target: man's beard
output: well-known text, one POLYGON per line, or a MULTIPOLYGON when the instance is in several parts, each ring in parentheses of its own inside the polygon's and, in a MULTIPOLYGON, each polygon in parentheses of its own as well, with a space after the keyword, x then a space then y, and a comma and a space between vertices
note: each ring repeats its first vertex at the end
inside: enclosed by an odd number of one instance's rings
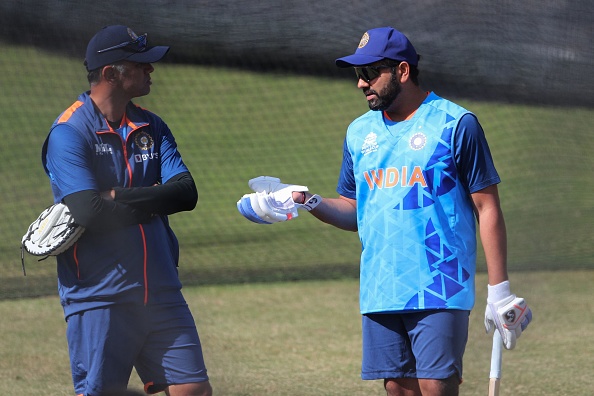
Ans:
POLYGON ((396 74, 392 74, 389 84, 379 93, 370 89, 364 92, 365 94, 370 93, 374 93, 378 98, 371 100, 368 101, 368 105, 370 110, 379 111, 383 111, 389 108, 399 95, 401 91, 401 87, 396 74))

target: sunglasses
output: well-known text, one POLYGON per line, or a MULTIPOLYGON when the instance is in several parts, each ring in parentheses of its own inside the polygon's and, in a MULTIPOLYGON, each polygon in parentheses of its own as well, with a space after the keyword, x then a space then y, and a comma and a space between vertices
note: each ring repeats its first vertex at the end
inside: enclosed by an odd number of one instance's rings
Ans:
POLYGON ((97 51, 97 53, 102 53, 110 51, 116 49, 127 47, 131 47, 134 51, 139 52, 143 51, 147 45, 147 33, 139 36, 135 39, 131 41, 121 43, 117 45, 103 49, 97 51))
POLYGON ((392 68, 389 66, 384 66, 380 65, 377 66, 354 67, 355 72, 358 79, 362 79, 368 83, 380 76, 380 69, 392 68))

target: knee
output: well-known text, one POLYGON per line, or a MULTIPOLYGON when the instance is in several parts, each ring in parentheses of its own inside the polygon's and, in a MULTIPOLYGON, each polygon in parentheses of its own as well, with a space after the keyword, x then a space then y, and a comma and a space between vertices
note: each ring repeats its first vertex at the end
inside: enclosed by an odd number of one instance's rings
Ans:
POLYGON ((200 382, 200 387, 198 391, 197 396, 212 396, 213 392, 212 387, 208 381, 205 382, 201 383, 200 382))
POLYGON ((167 396, 212 396, 213 392, 212 388, 208 380, 204 382, 192 383, 184 384, 170 385, 165 392, 167 396))
POLYGON ((384 385, 385 389, 388 396, 396 396, 415 395, 420 394, 420 389, 418 380, 413 378, 394 378, 392 379, 384 379, 384 385))

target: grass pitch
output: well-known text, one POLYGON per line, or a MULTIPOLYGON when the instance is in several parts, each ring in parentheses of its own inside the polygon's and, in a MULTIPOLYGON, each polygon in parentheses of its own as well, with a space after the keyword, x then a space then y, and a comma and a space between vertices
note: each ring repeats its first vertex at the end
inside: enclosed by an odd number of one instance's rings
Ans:
MULTIPOLYGON (((360 376, 360 316, 358 310, 358 283, 353 280, 318 281, 222 286, 187 287, 185 295, 195 316, 201 337, 207 366, 216 395, 232 396, 273 395, 280 396, 383 395, 382 381, 361 381, 360 376)), ((501 395, 527 396, 542 395, 590 396, 594 385, 594 378, 591 374, 594 331, 594 301, 591 297, 591 286, 594 280, 594 271, 511 273, 512 291, 526 298, 534 313, 533 322, 519 340, 515 350, 504 351, 501 388, 501 395)), ((54 296, 45 298, 0 301, 0 334, 0 394, 44 394, 56 396, 72 395, 65 335, 66 328, 58 301, 54 296)), ((480 273, 477 278, 477 306, 471 315, 470 334, 464 364, 464 382, 461 387, 461 396, 483 395, 487 394, 491 345, 491 337, 484 333, 483 320, 486 291, 486 276, 480 273)), ((134 389, 143 388, 134 372, 129 386, 134 389)))

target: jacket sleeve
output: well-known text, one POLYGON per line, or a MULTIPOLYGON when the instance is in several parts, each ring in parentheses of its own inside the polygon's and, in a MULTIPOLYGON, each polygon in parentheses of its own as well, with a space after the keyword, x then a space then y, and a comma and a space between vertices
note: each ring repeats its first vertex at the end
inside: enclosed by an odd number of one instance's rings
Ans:
POLYGON ((152 216, 149 212, 145 212, 132 206, 117 202, 103 199, 97 191, 93 190, 84 190, 65 196, 63 202, 67 205, 73 216, 76 223, 88 229, 102 231, 145 222, 150 220, 152 216))
POLYGON ((115 195, 115 202, 126 204, 144 212, 161 215, 167 215, 183 211, 190 211, 194 209, 198 200, 198 192, 193 178, 189 172, 183 172, 171 178, 164 184, 159 184, 154 186, 125 188, 121 187, 114 187, 115 195))

